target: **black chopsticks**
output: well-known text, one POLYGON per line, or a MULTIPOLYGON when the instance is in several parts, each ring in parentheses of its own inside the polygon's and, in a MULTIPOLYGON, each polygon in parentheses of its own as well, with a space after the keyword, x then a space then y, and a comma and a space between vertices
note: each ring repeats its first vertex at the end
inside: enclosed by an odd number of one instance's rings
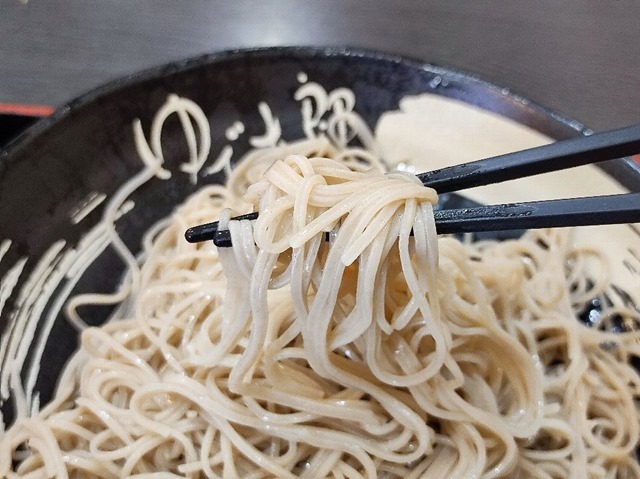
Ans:
MULTIPOLYGON (((520 178, 623 157, 640 152, 640 124, 630 127, 554 143, 548 145, 423 173, 418 175, 423 184, 443 193, 520 178)), ((540 228, 640 222, 640 192, 627 194, 530 202, 435 211, 436 231, 441 234, 540 228)), ((217 230, 218 223, 214 222, 189 228, 185 233, 186 240, 192 243, 211 240, 219 247, 232 246, 229 230, 217 230)), ((257 219, 257 212, 232 219, 257 219)))
POLYGON ((640 193, 540 201, 478 207, 474 208, 442 210, 434 213, 436 229, 439 234, 463 233, 483 231, 495 231, 517 229, 535 229, 540 228, 632 223, 640 221, 640 193))
POLYGON ((424 185, 435 189, 439 193, 443 193, 515 179, 619 158, 640 153, 640 125, 634 125, 629 127, 557 142, 540 147, 529 149, 432 171, 417 175, 424 185))

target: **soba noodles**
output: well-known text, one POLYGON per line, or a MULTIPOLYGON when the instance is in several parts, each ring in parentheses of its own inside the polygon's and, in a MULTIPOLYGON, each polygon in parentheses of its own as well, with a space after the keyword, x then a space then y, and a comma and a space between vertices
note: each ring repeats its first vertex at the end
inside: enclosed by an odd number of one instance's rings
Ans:
MULTIPOLYGON (((348 129, 363 129, 352 114, 328 124, 328 135, 315 136, 312 126, 320 121, 306 108, 308 139, 293 143, 267 146, 250 153, 231 173, 226 186, 205 186, 144 237, 142 258, 132 256, 111 227, 114 247, 129 266, 122 288, 113 296, 91 295, 73 299, 69 311, 77 325, 82 321, 75 308, 84 304, 119 304, 112 321, 82 333, 81 347, 66 368, 53 400, 34 417, 21 416, 0 438, 1 477, 151 477, 456 478, 640 478, 635 452, 639 441, 638 400, 640 381, 629 361, 639 354, 639 332, 613 333, 581 324, 575 317, 587 302, 607 290, 606 270, 597 251, 574 248, 567 230, 530 231, 517 241, 465 243, 451 237, 436 237, 433 214, 438 195, 406 173, 390 172, 376 156, 372 137, 363 136, 367 150, 347 148, 348 129), (216 250, 211 244, 187 244, 182 236, 187 227, 217 218, 231 231, 234 248, 216 250), (232 216, 254 210, 261 212, 258 221, 229 221, 232 216), (603 268, 602 275, 588 275, 596 265, 603 268)), ((147 146, 138 127, 138 146, 147 167, 114 197, 104 213, 107 222, 134 188, 155 176, 166 177, 160 150, 147 146)), ((638 320, 633 311, 611 308, 602 315, 611 320, 638 320)), ((182 169, 195 178, 204 160, 192 150, 193 167, 182 169)))

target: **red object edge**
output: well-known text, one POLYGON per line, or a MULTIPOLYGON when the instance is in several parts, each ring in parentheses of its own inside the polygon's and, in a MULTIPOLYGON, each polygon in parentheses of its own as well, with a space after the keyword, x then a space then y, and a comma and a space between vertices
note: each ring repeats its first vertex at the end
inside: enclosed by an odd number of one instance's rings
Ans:
POLYGON ((0 114, 8 114, 37 117, 43 117, 51 115, 55 111, 53 107, 46 105, 26 105, 22 104, 0 103, 0 114))

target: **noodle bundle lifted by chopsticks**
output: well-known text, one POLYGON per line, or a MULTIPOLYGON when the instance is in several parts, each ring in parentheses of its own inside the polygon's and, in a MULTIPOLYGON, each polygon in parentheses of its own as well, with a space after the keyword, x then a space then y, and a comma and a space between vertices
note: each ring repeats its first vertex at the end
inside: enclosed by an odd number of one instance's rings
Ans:
POLYGON ((130 265, 127 294, 110 323, 83 331, 81 348, 67 367, 54 400, 35 417, 21 417, 0 439, 0 472, 3 477, 70 477, 417 478, 422 477, 489 478, 640 477, 634 451, 639 441, 638 400, 640 381, 628 360, 639 353, 638 332, 616 334, 585 327, 575 317, 584 304, 607 287, 606 282, 586 281, 586 262, 598 260, 597 253, 573 248, 567 230, 530 231, 522 239, 503 242, 464 243, 453 238, 436 236, 433 215, 437 192, 421 185, 414 176, 398 172, 386 173, 374 156, 358 152, 354 156, 320 138, 254 152, 231 174, 228 186, 205 186, 145 237, 142 266, 130 265), (234 248, 216 250, 209 244, 189 244, 182 239, 185 228, 220 217, 222 228, 230 228, 234 248), (231 216, 253 210, 261 212, 257 221, 230 221, 231 216))

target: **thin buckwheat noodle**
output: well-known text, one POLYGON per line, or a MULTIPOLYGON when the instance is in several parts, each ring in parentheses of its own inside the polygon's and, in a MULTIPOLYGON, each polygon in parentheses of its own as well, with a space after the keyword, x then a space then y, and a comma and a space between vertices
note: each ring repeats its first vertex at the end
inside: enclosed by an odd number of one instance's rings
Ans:
POLYGON ((635 451, 639 441, 638 400, 640 381, 629 361, 640 353, 638 331, 609 332, 610 323, 638 324, 638 314, 629 308, 611 307, 604 309, 600 324, 590 328, 576 320, 584 305, 608 289, 606 265, 599 251, 574 247, 568 230, 529 231, 519 240, 474 242, 436 236, 433 211, 438 193, 421 185, 414 176, 388 169, 378 156, 373 136, 353 112, 353 94, 343 88, 323 96, 320 86, 309 83, 298 91, 308 139, 253 150, 231 171, 227 184, 204 186, 144 236, 140 258, 134 256, 116 234, 114 214, 134 189, 153 178, 167 179, 170 173, 162 167, 160 136, 164 119, 176 110, 188 136, 191 161, 181 168, 194 180, 205 162, 186 110, 208 136, 208 126, 196 105, 172 96, 174 110, 162 107, 150 148, 136 122, 136 140, 145 168, 116 194, 104 212, 113 247, 128 266, 122 286, 114 295, 84 295, 72 301, 67 309, 74 324, 84 327, 76 307, 91 304, 118 304, 112 319, 101 327, 83 328, 80 348, 63 371, 55 397, 33 418, 23 413, 0 439, 0 473, 1 477, 278 478, 622 478, 640 477, 635 451), (187 227, 217 218, 232 233, 233 249, 186 243, 182 234, 187 227), (334 110, 321 135, 315 133, 323 115, 313 111, 313 104, 334 110), (261 212, 256 222, 229 220, 248 210, 261 212), (356 131, 362 148, 347 147, 356 131))

